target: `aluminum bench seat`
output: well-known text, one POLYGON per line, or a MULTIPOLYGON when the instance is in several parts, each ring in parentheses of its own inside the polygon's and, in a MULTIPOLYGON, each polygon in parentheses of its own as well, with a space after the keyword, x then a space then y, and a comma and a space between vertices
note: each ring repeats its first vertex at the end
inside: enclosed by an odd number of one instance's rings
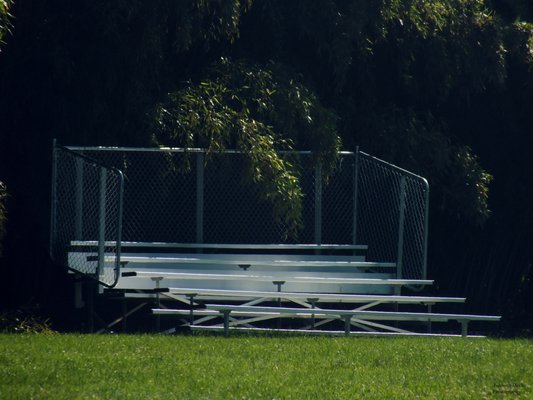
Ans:
POLYGON ((459 314, 437 313, 427 313, 380 311, 354 310, 328 309, 320 309, 277 307, 250 306, 228 305, 221 305, 211 304, 208 309, 218 311, 223 315, 224 323, 224 331, 226 335, 229 333, 229 318, 232 312, 238 311, 249 312, 263 312, 278 313, 278 317, 281 316, 323 318, 331 317, 344 320, 345 326, 345 333, 350 335, 352 322, 355 320, 365 321, 386 321, 393 322, 406 321, 431 322, 441 322, 456 321, 461 324, 461 336, 468 336, 468 323, 474 321, 497 322, 501 320, 501 316, 459 314))
POLYGON ((462 297, 444 297, 422 296, 382 295, 336 294, 338 293, 296 292, 254 291, 238 290, 203 289, 193 288, 174 288, 161 288, 159 292, 180 295, 193 295, 196 299, 201 298, 242 298, 246 299, 269 298, 280 298, 290 300, 304 300, 313 299, 315 303, 322 302, 349 303, 368 303, 372 302, 383 303, 414 304, 459 303, 463 303, 467 300, 462 297))
MULTIPOLYGON (((253 256, 247 255, 209 254, 186 254, 178 256, 153 256, 149 255, 135 256, 120 256, 120 263, 164 264, 179 265, 224 265, 248 268, 253 266, 268 267, 331 267, 368 269, 377 268, 396 268, 396 263, 380 262, 354 261, 348 256, 321 256, 269 255, 262 254, 253 256)), ((105 262, 111 263, 115 262, 116 258, 112 256, 105 257, 105 262)), ((97 261, 94 257, 93 261, 97 261)))
POLYGON ((277 281, 281 279, 286 282, 326 284, 351 284, 400 286, 415 285, 431 285, 435 282, 432 280, 381 278, 348 278, 326 277, 300 276, 283 277, 287 275, 271 275, 235 274, 185 273, 179 272, 157 271, 144 271, 131 271, 122 273, 122 277, 132 277, 154 279, 194 280, 237 280, 267 282, 277 281))
MULTIPOLYGON (((460 334, 438 333, 406 332, 378 332, 356 331, 350 331, 348 335, 344 330, 330 330, 308 329, 294 329, 278 328, 274 329, 270 328, 233 326, 229 326, 226 331, 231 332, 256 333, 271 333, 273 332, 285 334, 313 335, 342 336, 377 337, 445 337, 456 338, 464 336, 460 334)), ((225 328, 223 326, 215 325, 211 326, 197 325, 191 325, 190 329, 194 331, 209 332, 225 332, 225 328)), ((467 338, 484 338, 487 336, 481 335, 474 335, 468 334, 467 338)))
MULTIPOLYGON (((122 241, 120 242, 122 249, 135 248, 162 249, 200 249, 223 250, 246 250, 291 251, 305 251, 310 250, 314 251, 331 250, 340 251, 338 250, 349 251, 367 251, 368 245, 350 244, 293 244, 275 243, 253 244, 244 243, 244 244, 234 243, 185 243, 157 242, 144 242, 122 241)), ((99 242, 94 240, 74 240, 70 242, 72 248, 94 247, 99 245, 99 242)), ((112 241, 104 241, 104 247, 116 247, 118 242, 112 241)))

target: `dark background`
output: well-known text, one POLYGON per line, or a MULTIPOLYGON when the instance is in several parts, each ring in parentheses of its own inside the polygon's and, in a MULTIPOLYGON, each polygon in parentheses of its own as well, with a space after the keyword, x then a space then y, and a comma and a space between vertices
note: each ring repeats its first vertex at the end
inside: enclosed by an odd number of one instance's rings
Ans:
POLYGON ((410 10, 408 1, 397 9, 377 1, 213 1, 200 4, 192 1, 95 1, 38 0, 16 2, 12 8, 12 34, 6 34, 0 55, 0 180, 7 185, 7 231, 0 260, 3 286, 0 295, 2 309, 31 305, 53 318, 71 307, 71 299, 64 271, 50 262, 48 252, 51 156, 52 138, 66 145, 150 145, 150 109, 186 81, 198 79, 204 69, 222 56, 265 65, 271 60, 287 66, 316 93, 322 104, 336 111, 344 149, 352 150, 356 147, 428 177, 432 188, 428 277, 437 280, 439 294, 468 296, 466 311, 504 315, 503 330, 509 334, 529 334, 533 325, 533 156, 533 72, 531 26, 533 8, 528 1, 439 1, 450 11, 410 10), (460 198, 470 178, 436 162, 437 157, 461 146, 470 149, 478 163, 493 176, 489 198, 490 217, 486 218, 468 210, 472 202, 460 198))

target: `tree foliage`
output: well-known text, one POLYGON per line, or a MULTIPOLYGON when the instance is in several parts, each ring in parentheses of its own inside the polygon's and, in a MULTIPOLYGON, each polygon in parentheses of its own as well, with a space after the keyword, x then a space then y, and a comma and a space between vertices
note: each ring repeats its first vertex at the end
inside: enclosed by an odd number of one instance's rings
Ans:
POLYGON ((12 16, 10 10, 13 5, 13 0, 0 0, 0 44, 2 44, 4 35, 10 32, 12 27, 12 16))
MULTIPOLYGON (((314 149, 326 167, 331 165, 341 140, 347 150, 357 147, 429 178, 432 189, 431 237, 437 243, 431 263, 446 269, 445 279, 466 285, 465 276, 484 276, 485 288, 492 284, 489 276, 506 276, 507 286, 490 293, 503 299, 520 277, 532 275, 525 266, 532 262, 526 238, 533 236, 533 213, 527 200, 533 196, 531 153, 533 149, 533 13, 529 0, 222 0, 218 1, 68 0, 17 2, 0 0, 0 40, 5 41, 0 58, 0 179, 10 186, 10 223, 17 231, 36 235, 48 231, 47 205, 34 199, 48 197, 46 148, 54 136, 62 143, 96 145, 145 145, 200 146, 214 151, 236 147, 249 153, 248 177, 272 203, 279 219, 298 227, 301 196, 293 161, 282 157, 281 150, 314 149), (14 23, 13 35, 6 34, 10 21, 14 23), (481 259, 475 268, 471 259, 481 259)), ((31 257, 14 238, 4 250, 31 257)), ((12 265, 37 265, 36 261, 13 257, 12 265)))
POLYGON ((416 171, 427 178, 432 185, 433 197, 433 206, 449 218, 475 225, 483 225, 490 215, 489 202, 489 185, 493 178, 482 166, 479 159, 467 145, 455 143, 449 134, 450 130, 444 121, 438 121, 431 113, 417 113, 411 108, 405 109, 392 106, 380 112, 375 112, 370 118, 366 118, 356 129, 365 134, 360 136, 360 144, 371 152, 396 163, 411 171, 416 171))
MULTIPOLYGON (((255 22, 248 27, 261 48, 266 47, 279 58, 300 66, 322 96, 323 102, 337 111, 339 118, 339 130, 344 143, 349 147, 361 146, 365 150, 426 176, 435 184, 434 197, 445 213, 475 223, 482 223, 489 215, 488 195, 490 174, 483 169, 479 158, 472 149, 472 137, 464 129, 464 120, 455 117, 459 111, 472 107, 480 96, 491 90, 503 90, 507 75, 505 36, 507 28, 482 0, 410 1, 389 0, 339 1, 292 1, 273 0, 256 6, 250 11, 255 22)), ((244 49, 254 52, 254 46, 243 44, 244 49)))
POLYGON ((208 152, 236 149, 243 151, 248 160, 247 178, 260 186, 263 197, 272 203, 275 216, 288 228, 287 235, 294 237, 301 226, 301 206, 302 194, 298 179, 298 172, 290 158, 279 151, 289 152, 295 148, 313 150, 318 160, 323 163, 326 176, 333 169, 340 146, 340 139, 336 131, 336 116, 332 111, 323 107, 314 94, 294 77, 283 66, 273 64, 263 67, 239 61, 234 62, 227 59, 221 59, 209 68, 204 78, 198 83, 188 82, 183 89, 170 93, 167 100, 157 106, 154 115, 154 142, 159 145, 208 148, 208 152))
MULTIPOLYGON (((61 138, 77 144, 147 144, 149 137, 143 124, 146 112, 173 85, 207 61, 214 46, 231 44, 239 36, 238 25, 241 17, 250 6, 249 0, 193 1, 168 1, 160 0, 148 3, 142 0, 94 1, 43 0, 38 2, 21 2, 14 5, 17 16, 16 33, 8 50, 13 54, 2 59, 3 70, 11 74, 21 68, 20 63, 40 66, 27 72, 25 79, 18 88, 13 87, 16 81, 6 82, 5 92, 19 90, 21 95, 13 97, 11 106, 17 111, 12 118, 26 118, 29 113, 40 114, 33 117, 42 127, 44 123, 61 138), (17 100, 25 101, 24 95, 32 91, 31 110, 25 104, 16 104, 17 100), (24 107, 27 115, 21 115, 24 107)), ((0 103, 7 102, 7 98, 0 98, 0 103)))

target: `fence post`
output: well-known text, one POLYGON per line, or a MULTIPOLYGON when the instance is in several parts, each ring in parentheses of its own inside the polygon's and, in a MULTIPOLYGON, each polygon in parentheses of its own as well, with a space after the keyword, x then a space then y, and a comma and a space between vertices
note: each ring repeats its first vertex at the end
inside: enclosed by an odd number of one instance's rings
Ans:
POLYGON ((196 155, 196 219, 196 243, 203 243, 204 239, 203 240, 204 232, 203 234, 204 218, 204 154, 200 152, 196 155))
POLYGON ((322 166, 320 161, 317 161, 315 168, 315 244, 322 244, 322 166))
POLYGON ((353 186, 353 216, 352 239, 352 244, 356 245, 358 240, 357 235, 357 218, 358 196, 359 170, 359 146, 357 146, 355 151, 354 158, 353 186))
POLYGON ((422 274, 421 279, 426 279, 427 275, 427 260, 428 244, 429 222, 429 200, 430 190, 429 185, 427 181, 425 181, 425 208, 424 219, 425 217, 424 224, 424 236, 423 253, 423 257, 422 274))
POLYGON ((124 190, 124 177, 122 171, 118 171, 119 175, 119 189, 117 211, 118 214, 117 219, 117 224, 116 251, 115 278, 114 286, 117 283, 120 275, 121 261, 121 243, 122 239, 123 219, 123 212, 124 190))
POLYGON ((83 185, 84 187, 83 178, 84 171, 83 160, 80 158, 76 158, 76 163, 75 168, 76 172, 75 193, 75 225, 74 240, 82 240, 83 238, 83 185))
POLYGON ((397 279, 403 279, 403 258, 404 230, 405 220, 406 198, 406 177, 402 175, 401 177, 400 184, 399 222, 398 229, 398 239, 397 262, 397 279))
POLYGON ((98 245, 98 256, 97 277, 100 278, 104 276, 105 270, 104 258, 105 254, 105 244, 106 222, 106 196, 107 170, 103 168, 100 171, 100 181, 99 200, 99 204, 98 245))
POLYGON ((53 139, 52 150, 52 172, 51 207, 50 239, 49 247, 50 257, 55 261, 55 253, 56 239, 57 234, 56 229, 57 223, 56 218, 57 220, 57 152, 56 145, 57 147, 56 139, 53 139))

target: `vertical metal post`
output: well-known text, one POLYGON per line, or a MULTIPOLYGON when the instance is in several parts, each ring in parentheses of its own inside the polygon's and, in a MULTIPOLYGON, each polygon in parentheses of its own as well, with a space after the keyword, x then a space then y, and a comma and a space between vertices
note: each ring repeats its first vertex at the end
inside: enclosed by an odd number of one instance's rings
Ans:
POLYGON ((320 161, 318 161, 315 167, 315 230, 315 244, 322 244, 322 166, 320 161))
POLYGON ((204 218, 204 167, 205 163, 204 160, 205 156, 204 153, 197 153, 196 160, 196 243, 203 243, 204 239, 203 240, 204 232, 203 234, 204 218))
POLYGON ((424 236, 423 251, 423 255, 422 274, 421 279, 426 279, 427 275, 427 261, 428 243, 429 221, 429 198, 430 190, 429 185, 427 181, 425 181, 425 202, 424 225, 424 236))
POLYGON ((127 330, 127 318, 128 314, 127 305, 127 299, 125 295, 122 300, 122 330, 124 334, 127 330))
POLYGON ((191 293, 186 295, 189 299, 190 313, 189 317, 190 321, 189 320, 190 326, 194 325, 194 297, 198 294, 194 293, 191 293))
POLYGON ((51 258, 55 260, 55 249, 57 238, 57 230, 56 232, 57 224, 57 158, 56 139, 53 139, 52 150, 52 172, 51 207, 50 237, 49 250, 51 258))
POLYGON ((75 192, 75 229, 74 236, 75 240, 82 240, 83 238, 82 234, 83 230, 83 191, 84 181, 83 183, 84 168, 83 159, 79 158, 76 158, 76 162, 75 169, 76 173, 75 192))
MULTIPOLYGON (((280 293, 281 291, 281 286, 286 282, 284 281, 273 281, 273 284, 277 286, 277 292, 280 293)), ((277 299, 278 303, 278 307, 281 307, 281 299, 280 297, 277 299)))
POLYGON ((458 321, 461 323, 461 336, 464 337, 468 337, 468 325, 469 321, 467 320, 462 320, 458 321))
POLYGON ((359 172, 359 146, 357 146, 354 157, 353 185, 353 216, 352 239, 352 244, 356 245, 358 240, 357 235, 357 218, 358 196, 359 172))
MULTIPOLYGON (((307 301, 311 304, 311 308, 314 309, 316 308, 316 304, 319 300, 319 298, 308 298, 307 301)), ((311 322, 311 329, 314 330, 315 330, 315 314, 311 314, 312 321, 311 322)))
POLYGON ((224 335, 225 337, 229 337, 229 320, 230 310, 223 310, 223 319, 224 335))
POLYGON ((116 247, 115 276, 115 280, 114 284, 117 283, 120 276, 121 260, 121 242, 122 238, 123 216, 124 180, 123 172, 117 170, 119 177, 119 189, 117 211, 117 228, 116 247))
MULTIPOLYGON (((427 325, 428 333, 432 333, 432 322, 431 318, 428 318, 427 325)), ((431 314, 432 312, 432 306, 436 303, 434 303, 429 302, 425 304, 427 305, 427 310, 428 314, 431 314)))
POLYGON ((351 329, 351 315, 344 315, 345 329, 345 335, 348 336, 350 335, 351 329))
MULTIPOLYGON (((155 282, 155 289, 156 293, 155 304, 157 309, 161 309, 161 303, 160 290, 159 292, 160 287, 160 283, 163 278, 161 277, 152 277, 151 280, 155 282)), ((160 324, 160 314, 156 314, 155 317, 155 331, 159 333, 161 329, 160 324)))
POLYGON ((87 293, 87 304, 88 302, 87 309, 87 328, 89 333, 94 333, 94 297, 96 289, 96 283, 91 279, 87 279, 86 283, 87 293))
POLYGON ((405 211, 406 207, 406 177, 402 175, 400 182, 400 188, 399 211, 398 239, 397 260, 397 278, 400 279, 403 277, 403 262, 404 240, 405 211))
MULTIPOLYGON (((284 281, 273 281, 273 284, 277 286, 277 292, 280 293, 281 291, 281 286, 286 282, 284 281)), ((282 306, 281 299, 282 301, 281 297, 278 297, 277 300, 278 307, 280 307, 282 306)), ((281 318, 278 318, 277 325, 278 329, 282 328, 281 327, 281 318)))
POLYGON ((105 244, 106 222, 106 196, 107 170, 103 168, 100 171, 100 179, 99 202, 99 209, 98 240, 98 264, 97 277, 102 278, 105 272, 104 255, 105 257, 105 244))

